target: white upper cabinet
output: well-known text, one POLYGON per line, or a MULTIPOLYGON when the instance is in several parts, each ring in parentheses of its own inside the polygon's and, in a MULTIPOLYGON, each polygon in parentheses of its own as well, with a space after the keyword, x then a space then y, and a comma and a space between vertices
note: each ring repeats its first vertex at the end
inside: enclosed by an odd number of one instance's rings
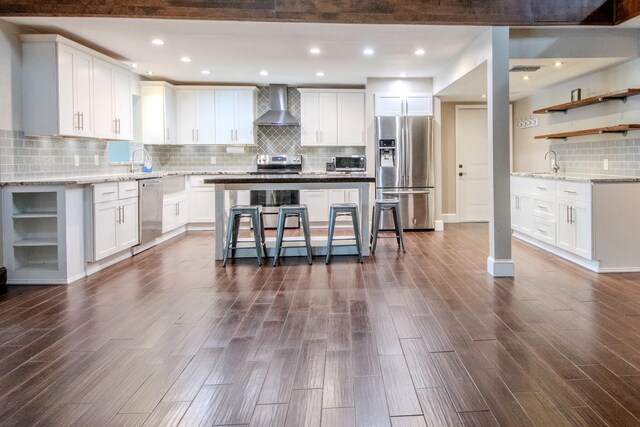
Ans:
POLYGON ((130 75, 128 71, 124 70, 98 58, 93 58, 93 92, 95 100, 94 113, 95 137, 100 138, 124 140, 132 140, 132 101, 130 75))
POLYGON ((246 89, 217 89, 215 92, 215 114, 216 120, 215 124, 216 144, 240 144, 244 145, 255 144, 255 138, 253 121, 255 120, 256 88, 250 88, 246 89))
POLYGON ((25 133, 28 135, 90 137, 117 139, 131 139, 132 133, 130 72, 111 58, 57 35, 22 35, 23 61, 23 110, 25 133))
POLYGON ((375 95, 375 116, 400 116, 404 115, 411 116, 433 116, 433 98, 431 93, 414 93, 405 95, 381 93, 375 95))
POLYGON ((177 141, 178 144, 215 144, 215 92, 211 89, 179 89, 176 91, 177 141))
POLYGON ((177 144, 176 131, 175 96, 174 87, 166 82, 141 82, 142 139, 144 144, 177 144))
POLYGON ((326 90, 305 89, 301 91, 301 127, 302 145, 333 146, 339 145, 350 146, 364 145, 365 116, 364 111, 364 92, 357 90, 326 90))

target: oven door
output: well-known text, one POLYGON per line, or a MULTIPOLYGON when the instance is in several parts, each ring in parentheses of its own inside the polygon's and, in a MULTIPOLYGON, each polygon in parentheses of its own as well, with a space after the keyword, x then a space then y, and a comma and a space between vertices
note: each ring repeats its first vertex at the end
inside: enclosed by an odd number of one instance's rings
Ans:
MULTIPOLYGON (((277 228, 277 223, 279 207, 283 205, 295 205, 300 203, 300 194, 299 190, 250 190, 250 201, 251 205, 259 205, 263 207, 264 224, 266 229, 273 229, 277 228)), ((289 217, 285 223, 285 228, 300 228, 300 222, 298 217, 289 217)))

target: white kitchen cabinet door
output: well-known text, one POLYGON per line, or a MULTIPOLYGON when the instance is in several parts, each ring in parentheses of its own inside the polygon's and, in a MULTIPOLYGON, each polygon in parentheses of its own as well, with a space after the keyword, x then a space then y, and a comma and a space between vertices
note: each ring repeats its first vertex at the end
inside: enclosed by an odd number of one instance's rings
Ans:
POLYGON ((511 193, 511 228, 515 231, 519 231, 520 225, 520 214, 518 208, 518 195, 514 193, 511 193))
POLYGON ((234 90, 216 90, 215 95, 215 140, 216 144, 235 144, 236 124, 235 92, 234 90))
POLYGON ((533 232, 533 198, 530 194, 518 194, 519 200, 518 204, 520 217, 519 224, 519 231, 525 234, 531 235, 533 232))
POLYGON ((337 93, 327 93, 321 92, 319 95, 319 145, 326 146, 338 145, 338 116, 337 93))
POLYGON ((249 90, 239 90, 235 91, 235 119, 236 123, 235 130, 235 143, 237 144, 250 145, 255 144, 255 137, 254 124, 256 107, 255 106, 256 101, 255 94, 255 89, 249 90))
POLYGON ((307 205, 309 216, 309 220, 313 222, 324 222, 328 221, 329 201, 329 191, 325 190, 300 190, 300 198, 301 204, 307 205))
POLYGON ((99 138, 110 139, 116 137, 117 128, 117 124, 113 115, 113 111, 114 107, 113 102, 113 76, 114 68, 111 64, 97 58, 93 58, 93 91, 96 101, 94 109, 94 117, 95 137, 99 138))
POLYGON ((399 116, 403 115, 403 109, 404 101, 402 96, 390 94, 375 94, 375 116, 399 116))
POLYGON ((211 223, 215 222, 215 188, 197 187, 195 188, 191 188, 190 193, 190 223, 211 223))
POLYGON ((573 205, 572 220, 575 231, 575 238, 573 250, 574 253, 580 256, 588 259, 592 259, 592 219, 591 204, 589 203, 574 200, 573 205))
POLYGON ((177 209, 176 205, 175 200, 171 199, 163 201, 163 211, 162 228, 162 232, 165 233, 172 230, 176 228, 177 220, 177 209))
POLYGON ((121 140, 133 140, 132 108, 132 93, 131 88, 130 73, 123 69, 117 67, 113 67, 113 117, 116 122, 116 134, 115 138, 121 140))
POLYGON ((196 90, 176 90, 176 106, 177 128, 177 144, 192 144, 196 143, 196 90))
POLYGON ((184 225, 187 223, 188 215, 187 199, 185 195, 175 201, 176 207, 176 228, 184 225))
POLYGON ((423 93, 419 93, 417 94, 410 94, 406 96, 406 116, 433 116, 433 102, 431 94, 423 93))
POLYGON ((78 136, 84 136, 89 137, 94 136, 92 110, 93 112, 92 93, 92 58, 90 55, 76 51, 74 58, 74 91, 75 105, 79 115, 79 128, 77 132, 78 136))
POLYGON ((319 93, 315 92, 301 92, 301 145, 306 146, 310 146, 319 145, 320 116, 319 107, 319 93))
POLYGON ((75 108, 74 95, 74 61, 75 49, 62 45, 58 45, 57 53, 58 81, 58 95, 59 133, 62 135, 75 135, 78 124, 77 112, 75 108))
POLYGON ((575 228, 571 222, 571 202, 566 200, 557 200, 557 228, 557 236, 556 245, 560 248, 572 252, 575 245, 575 228))
POLYGON ((198 144, 215 144, 215 111, 216 107, 215 102, 215 91, 207 89, 196 90, 196 137, 195 142, 198 144))
POLYGON ((176 144, 176 125, 174 88, 168 84, 163 82, 141 82, 141 89, 142 129, 142 140, 144 144, 176 144))
POLYGON ((94 205, 93 224, 94 236, 94 260, 98 260, 118 252, 118 241, 117 241, 119 214, 120 213, 118 201, 114 201, 99 203, 94 205))
POLYGON ((124 250, 134 246, 139 243, 138 223, 138 198, 134 197, 132 198, 124 199, 119 201, 120 217, 120 221, 117 226, 117 239, 118 251, 124 250))
POLYGON ((365 98, 364 93, 338 93, 337 103, 338 113, 338 145, 345 146, 358 146, 365 145, 365 98))

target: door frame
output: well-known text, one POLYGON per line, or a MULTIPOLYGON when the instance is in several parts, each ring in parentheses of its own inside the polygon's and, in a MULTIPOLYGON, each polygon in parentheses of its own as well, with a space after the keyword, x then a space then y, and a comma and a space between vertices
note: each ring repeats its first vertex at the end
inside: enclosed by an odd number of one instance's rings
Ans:
MULTIPOLYGON (((457 104, 455 107, 455 138, 456 150, 454 170, 455 170, 456 188, 456 216, 457 222, 461 222, 460 212, 461 214, 460 193, 460 182, 458 174, 459 156, 460 151, 459 126, 460 126, 459 115, 461 110, 478 110, 482 109, 487 111, 487 126, 488 124, 488 106, 485 104, 457 104)), ((488 151, 487 153, 487 162, 488 160, 488 151)), ((486 191, 489 191, 488 187, 486 191)))
MULTIPOLYGON (((465 104, 463 103, 455 105, 455 148, 456 150, 454 167, 456 183, 456 210, 455 214, 448 214, 449 217, 447 222, 452 223, 460 223, 460 182, 457 175, 457 166, 459 163, 459 142, 458 133, 459 122, 458 118, 460 109, 484 109, 488 111, 488 104, 465 104)), ((510 154, 510 172, 513 172, 513 104, 509 103, 509 122, 510 154)))

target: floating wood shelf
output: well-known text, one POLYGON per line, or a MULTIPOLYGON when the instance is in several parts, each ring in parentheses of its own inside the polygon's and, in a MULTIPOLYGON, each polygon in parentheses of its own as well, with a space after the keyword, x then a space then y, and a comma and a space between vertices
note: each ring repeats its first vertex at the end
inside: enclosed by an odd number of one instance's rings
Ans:
POLYGON ((615 126, 604 127, 582 130, 560 133, 543 135, 535 136, 535 139, 562 139, 566 140, 567 138, 591 135, 604 134, 610 134, 617 133, 626 135, 628 131, 640 130, 640 124, 623 124, 615 126))
POLYGON ((587 106, 610 101, 615 100, 619 100, 626 102, 627 98, 633 96, 640 95, 640 89, 633 88, 591 97, 580 100, 553 106, 533 111, 534 114, 542 114, 559 112, 563 112, 566 114, 568 110, 587 106))

